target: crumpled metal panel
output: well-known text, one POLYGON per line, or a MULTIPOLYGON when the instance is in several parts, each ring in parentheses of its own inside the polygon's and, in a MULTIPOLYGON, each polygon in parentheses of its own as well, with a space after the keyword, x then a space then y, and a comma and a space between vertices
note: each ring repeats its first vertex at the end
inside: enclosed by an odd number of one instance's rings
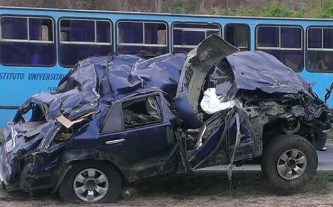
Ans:
POLYGON ((176 103, 176 107, 180 116, 183 120, 183 126, 190 128, 198 128, 202 126, 201 118, 198 113, 200 109, 199 108, 199 99, 201 95, 202 90, 206 82, 207 74, 209 74, 215 64, 215 63, 229 55, 234 53, 239 50, 233 46, 216 35, 212 35, 203 41, 187 55, 183 70, 182 71, 177 90, 176 103))
POLYGON ((0 170, 6 184, 10 183, 18 172, 20 159, 17 157, 33 152, 34 162, 30 163, 29 169, 25 172, 27 176, 33 176, 37 171, 45 168, 50 160, 56 160, 57 154, 48 151, 59 152, 64 146, 60 144, 52 144, 53 140, 60 135, 62 131, 67 125, 61 124, 57 118, 61 116, 69 122, 80 119, 88 114, 91 114, 90 123, 81 127, 80 132, 74 135, 78 139, 97 138, 100 131, 100 125, 112 101, 136 93, 145 93, 150 88, 155 87, 161 89, 169 94, 167 98, 172 99, 175 94, 180 74, 185 58, 185 54, 168 54, 147 60, 135 56, 125 55, 116 55, 104 57, 92 57, 79 62, 73 70, 59 83, 57 92, 53 94, 45 93, 40 93, 33 96, 23 103, 14 118, 14 122, 5 131, 4 143, 12 138, 10 127, 14 127, 18 134, 15 138, 16 144, 14 149, 6 154, 2 149, 2 164, 0 170), (28 125, 23 127, 20 122, 22 114, 32 109, 33 104, 36 104, 42 109, 45 116, 45 121, 40 123, 34 130, 27 133, 28 125), (27 140, 26 134, 32 134, 36 137, 27 140))
POLYGON ((267 53, 260 51, 250 51, 248 52, 236 53, 226 57, 233 71, 237 88, 242 89, 252 90, 259 89, 265 92, 270 93, 294 93, 303 92, 309 94, 307 90, 304 87, 303 83, 300 78, 293 70, 289 68, 273 56, 267 53))
POLYGON ((91 57, 78 63, 71 73, 62 80, 59 84, 57 92, 63 92, 78 87, 83 91, 92 91, 93 89, 101 96, 100 100, 102 101, 109 102, 127 95, 132 92, 139 92, 140 90, 145 88, 156 87, 162 90, 168 94, 171 99, 175 96, 175 91, 178 85, 179 76, 185 60, 185 54, 168 54, 145 60, 136 56, 126 55, 114 55, 106 57, 91 57))

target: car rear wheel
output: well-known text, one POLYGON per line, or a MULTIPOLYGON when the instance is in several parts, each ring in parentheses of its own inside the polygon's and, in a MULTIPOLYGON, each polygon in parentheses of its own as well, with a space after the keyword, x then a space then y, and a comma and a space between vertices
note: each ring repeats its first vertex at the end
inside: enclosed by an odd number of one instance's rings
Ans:
POLYGON ((61 184, 59 188, 59 192, 60 196, 64 201, 69 202, 76 202, 80 201, 92 203, 95 202, 112 202, 118 199, 122 189, 122 180, 119 171, 113 167, 101 162, 82 162, 75 164, 67 174, 61 184))
POLYGON ((264 174, 268 179, 271 183, 274 186, 285 191, 293 191, 303 186, 315 175, 318 164, 318 159, 316 151, 313 145, 309 141, 302 137, 297 135, 282 135, 274 139, 265 147, 263 156, 262 161, 262 170, 264 174))

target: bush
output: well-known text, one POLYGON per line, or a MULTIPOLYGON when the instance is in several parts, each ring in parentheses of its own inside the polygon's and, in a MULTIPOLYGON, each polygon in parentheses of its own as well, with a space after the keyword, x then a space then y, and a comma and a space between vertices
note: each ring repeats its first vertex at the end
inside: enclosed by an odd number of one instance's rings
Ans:
POLYGON ((258 14, 258 12, 251 8, 247 8, 243 7, 241 8, 236 11, 236 15, 239 16, 257 16, 258 14))
POLYGON ((322 8, 317 13, 315 17, 324 18, 329 18, 333 17, 333 2, 329 1, 325 1, 322 8))
POLYGON ((283 6, 284 5, 273 4, 263 8, 260 14, 261 16, 268 17, 290 17, 294 16, 292 10, 283 6))
POLYGON ((302 18, 306 16, 306 11, 303 9, 299 9, 301 10, 297 10, 295 14, 296 17, 302 18))
POLYGON ((225 10, 221 13, 224 15, 229 16, 233 16, 234 15, 234 11, 231 9, 229 8, 225 10))
POLYGON ((184 14, 185 12, 184 6, 183 5, 183 1, 180 0, 176 2, 175 3, 173 6, 173 10, 172 8, 173 13, 180 14, 184 14))

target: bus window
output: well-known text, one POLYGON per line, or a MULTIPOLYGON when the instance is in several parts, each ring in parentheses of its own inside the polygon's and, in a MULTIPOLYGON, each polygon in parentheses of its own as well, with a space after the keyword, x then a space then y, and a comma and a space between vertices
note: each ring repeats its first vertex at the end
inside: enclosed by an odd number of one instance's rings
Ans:
POLYGON ((156 56, 164 54, 168 52, 167 41, 167 25, 162 22, 153 22, 131 21, 119 21, 117 25, 117 32, 118 30, 117 39, 117 53, 128 54, 138 54, 143 56, 150 57, 156 56))
POLYGON ((307 53, 306 51, 307 56, 306 67, 308 71, 319 72, 333 72, 333 38, 332 40, 333 32, 333 27, 309 27, 307 31, 307 53))
POLYGON ((173 52, 188 52, 195 47, 203 40, 209 36, 213 34, 217 34, 221 37, 221 29, 219 25, 217 24, 195 23, 174 23, 173 26, 173 52))
POLYGON ((258 27, 257 30, 257 48, 279 48, 279 39, 280 41, 279 34, 279 27, 258 27))
POLYGON ((304 65, 303 37, 303 31, 301 27, 297 26, 261 26, 256 27, 256 49, 264 51, 273 55, 282 62, 286 65, 291 68, 295 71, 300 71, 303 69, 304 65))
POLYGON ((54 37, 54 28, 52 18, 36 17, 1 16, 0 21, 1 33, 0 42, 0 61, 2 65, 25 66, 51 66, 55 64, 56 56, 54 37))
POLYGON ((67 67, 71 67, 75 65, 78 61, 90 56, 101 55, 107 55, 112 52, 111 27, 111 22, 107 20, 76 19, 70 19, 66 18, 60 20, 60 50, 59 54, 60 56, 59 60, 61 65, 67 67))
POLYGON ((250 29, 248 25, 244 24, 228 24, 225 28, 225 37, 228 42, 238 48, 242 51, 246 51, 250 50, 250 29))

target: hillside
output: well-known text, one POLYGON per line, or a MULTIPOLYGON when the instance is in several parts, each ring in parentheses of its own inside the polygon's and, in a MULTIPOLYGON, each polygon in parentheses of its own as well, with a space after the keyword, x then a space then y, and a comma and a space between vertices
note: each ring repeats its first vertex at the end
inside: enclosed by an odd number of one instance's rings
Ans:
POLYGON ((197 14, 224 15, 249 16, 262 16, 285 17, 307 17, 324 18, 333 17, 333 0, 204 0, 206 1, 198 0, 124 0, 56 0, 28 0, 24 1, 14 0, 0 0, 0 6, 7 6, 29 7, 50 8, 75 9, 109 10, 118 11, 152 12, 176 13, 197 14))

